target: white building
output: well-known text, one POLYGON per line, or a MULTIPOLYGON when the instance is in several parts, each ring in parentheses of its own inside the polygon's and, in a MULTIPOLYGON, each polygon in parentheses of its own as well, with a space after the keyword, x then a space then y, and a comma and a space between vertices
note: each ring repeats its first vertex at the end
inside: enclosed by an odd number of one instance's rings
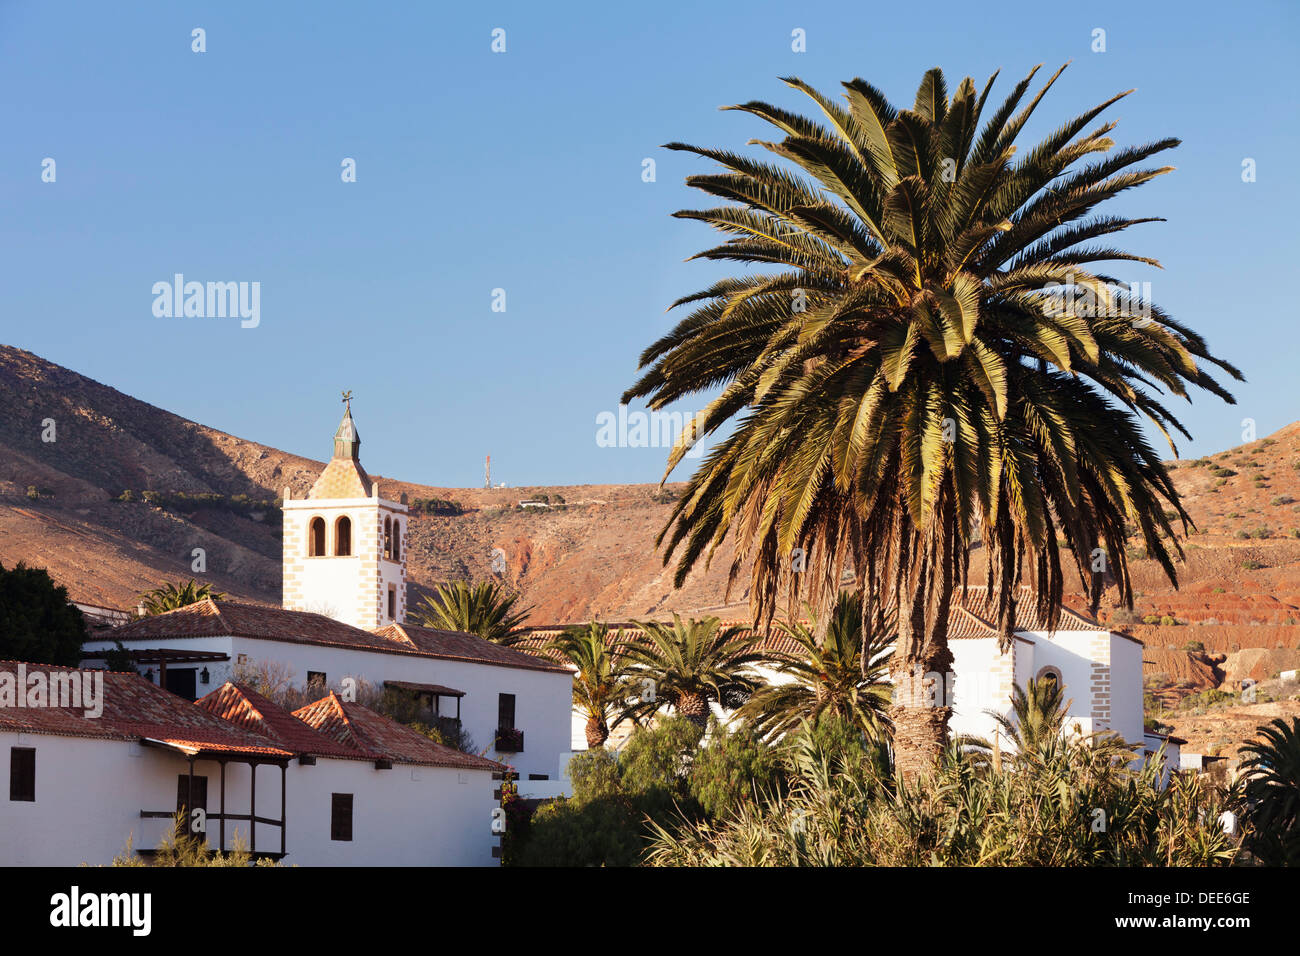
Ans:
MULTIPOLYGON (((232 848, 238 839, 246 849, 297 865, 492 865, 500 847, 491 825, 501 764, 443 746, 360 705, 344 703, 331 694, 292 715, 251 691, 226 684, 195 705, 163 690, 137 676, 23 664, 27 673, 103 675, 99 714, 80 706, 0 706, 0 763, 10 799, 0 804, 0 866, 107 864, 129 844, 147 858, 174 826, 174 813, 182 810, 212 848, 232 848)), ((0 661, 0 678, 16 676, 19 664, 0 661)))
MULTIPOLYGON (((994 713, 1012 717, 1012 682, 1025 689, 1030 678, 1059 681, 1068 705, 1066 727, 1085 734, 1107 731, 1120 735, 1127 743, 1142 745, 1144 753, 1155 753, 1163 743, 1167 753, 1166 766, 1178 767, 1178 740, 1144 732, 1142 644, 1138 639, 1111 630, 1079 612, 1062 606, 1055 632, 1039 617, 1029 588, 1021 588, 1017 596, 1017 628, 1007 652, 999 651, 999 633, 990 610, 986 588, 969 586, 955 593, 948 635, 954 661, 949 675, 935 678, 934 699, 954 707, 949 724, 950 736, 967 735, 992 740, 999 728, 994 713)), ((537 654, 564 629, 560 627, 533 627, 522 645, 537 654)), ((571 715, 571 742, 574 750, 585 749, 585 718, 575 710, 571 715)), ((762 647, 771 652, 795 653, 798 647, 777 632, 765 637, 762 647)), ((611 625, 610 641, 635 639, 639 632, 634 624, 611 625)), ((780 683, 790 679, 773 668, 759 667, 756 675, 768 683, 780 683)), ((724 718, 728 715, 714 703, 714 715, 724 718)))
POLYGON ((341 687, 348 678, 421 694, 442 722, 459 722, 477 750, 511 766, 519 775, 521 795, 557 796, 570 754, 571 670, 554 662, 467 634, 420 627, 406 621, 406 505, 385 498, 358 461, 360 440, 349 407, 335 435, 333 456, 305 499, 293 500, 286 489, 284 504, 283 609, 225 601, 206 601, 96 634, 82 646, 88 664, 97 662, 121 640, 149 680, 191 700, 236 677, 238 668, 274 668, 286 673, 293 684, 341 687))

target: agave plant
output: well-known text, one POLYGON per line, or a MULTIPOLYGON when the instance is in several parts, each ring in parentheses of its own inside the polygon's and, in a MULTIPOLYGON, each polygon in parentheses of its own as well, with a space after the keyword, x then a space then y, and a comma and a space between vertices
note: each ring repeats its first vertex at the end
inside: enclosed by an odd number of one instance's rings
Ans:
POLYGON ((470 633, 497 643, 510 644, 519 639, 514 633, 526 620, 531 608, 516 608, 521 596, 508 591, 498 583, 489 581, 473 585, 458 581, 438 584, 432 597, 427 596, 411 613, 412 619, 418 624, 434 628, 470 633))
POLYGON ((576 668, 573 686, 573 707, 586 718, 585 732, 588 748, 602 748, 611 731, 625 718, 623 703, 634 691, 627 677, 625 657, 617 647, 612 647, 608 625, 595 621, 570 627, 548 644, 546 649, 560 654, 566 662, 576 668))
POLYGON ((1300 718, 1292 717, 1289 725, 1280 717, 1257 729, 1257 737, 1240 750, 1247 758, 1241 762, 1241 770, 1247 775, 1245 793, 1250 808, 1249 819, 1253 830, 1248 844, 1255 857, 1267 865, 1300 865, 1300 718))
POLYGON ((876 628, 864 621, 862 595, 844 592, 838 599, 820 643, 815 636, 816 627, 793 621, 780 623, 777 628, 799 647, 799 655, 774 655, 777 672, 787 679, 757 689, 735 716, 752 722, 755 732, 769 740, 797 730, 805 720, 814 723, 825 713, 835 714, 871 740, 887 733, 891 690, 886 675, 895 633, 892 617, 876 628), (867 639, 865 653, 863 647, 864 634, 867 639))
POLYGON ((1096 241, 1158 218, 1094 214, 1099 204, 1173 169, 1142 164, 1179 144, 1173 137, 1116 149, 1113 122, 1098 119, 1124 92, 1064 122, 1033 147, 1019 152, 1015 142, 1061 71, 1026 101, 1034 70, 997 107, 985 110, 996 74, 979 89, 968 76, 950 93, 942 70, 927 71, 910 108, 898 108, 865 79, 846 81, 841 105, 796 78, 784 80, 820 110, 819 121, 761 101, 731 107, 771 124, 778 139, 754 142, 780 161, 774 164, 724 150, 669 143, 720 164, 722 170, 686 180, 722 203, 676 215, 707 223, 729 237, 696 257, 759 267, 676 300, 694 311, 641 354, 642 377, 624 395, 657 409, 694 394, 722 388, 670 452, 665 479, 691 447, 733 423, 695 472, 659 537, 678 584, 731 535, 735 545, 730 581, 748 570, 754 618, 769 621, 780 594, 828 607, 847 562, 858 570, 859 587, 899 608, 899 640, 893 663, 895 743, 900 772, 915 776, 933 766, 946 741, 948 709, 927 706, 923 675, 949 670, 948 625, 953 589, 966 581, 971 549, 979 542, 988 558, 987 581, 1005 643, 1016 629, 1015 586, 1029 576, 1038 610, 1055 625, 1065 572, 1072 566, 1095 605, 1105 581, 1113 580, 1125 605, 1133 602, 1124 537, 1126 521, 1174 581, 1175 523, 1189 520, 1164 464, 1142 431, 1148 421, 1168 439, 1187 432, 1162 401, 1166 393, 1186 398, 1191 385, 1233 401, 1208 368, 1242 378, 1193 331, 1123 284, 1105 263, 1159 263, 1096 241), (1092 570, 1097 548, 1106 555, 1106 574, 1092 570))
POLYGON ((218 592, 209 583, 199 584, 194 579, 181 583, 168 582, 158 587, 140 594, 139 601, 144 617, 160 614, 209 599, 216 601, 222 600, 227 596, 222 592, 218 592))
POLYGON ((638 699, 627 708, 628 715, 639 721, 644 720, 666 705, 691 721, 702 733, 707 725, 711 702, 730 703, 750 693, 756 685, 750 669, 764 658, 755 648, 758 639, 735 627, 724 628, 716 617, 685 621, 674 612, 672 623, 637 622, 643 637, 622 642, 619 646, 628 659, 628 671, 638 691, 638 699), (649 687, 649 692, 641 693, 641 687, 649 687))

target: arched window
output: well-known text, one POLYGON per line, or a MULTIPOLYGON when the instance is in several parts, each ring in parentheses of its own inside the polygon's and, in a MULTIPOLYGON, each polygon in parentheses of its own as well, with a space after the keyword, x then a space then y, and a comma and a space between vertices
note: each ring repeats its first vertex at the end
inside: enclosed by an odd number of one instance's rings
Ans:
POLYGON ((384 557, 392 559, 392 519, 386 516, 384 524, 384 557))
POLYGON ((1049 665, 1044 667, 1039 670, 1036 676, 1037 683, 1045 687, 1050 684, 1054 684, 1057 688, 1064 689, 1064 684, 1062 675, 1058 668, 1049 665))
POLYGON ((346 515, 337 519, 335 533, 335 556, 348 556, 352 554, 351 531, 351 521, 346 515))
POLYGON ((400 561, 401 557, 401 544, 402 524, 400 520, 394 519, 392 527, 392 541, 391 556, 393 561, 400 561))
POLYGON ((323 556, 326 552, 325 540, 326 528, 324 519, 320 517, 315 517, 310 521, 308 540, 308 556, 323 556))

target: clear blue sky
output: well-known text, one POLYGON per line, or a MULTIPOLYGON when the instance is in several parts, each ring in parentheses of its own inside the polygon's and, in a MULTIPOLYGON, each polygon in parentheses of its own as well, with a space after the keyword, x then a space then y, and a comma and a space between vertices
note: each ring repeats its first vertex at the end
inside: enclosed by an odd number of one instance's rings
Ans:
POLYGON ((597 448, 595 421, 633 380, 638 352, 670 326, 667 303, 718 275, 717 266, 682 261, 714 238, 704 226, 668 217, 699 202, 681 182, 706 162, 658 148, 672 139, 739 150, 764 124, 716 107, 755 98, 805 108, 776 77, 793 73, 838 96, 838 81, 861 75, 909 105, 923 70, 942 65, 951 82, 1003 69, 994 99, 1035 64, 1074 61, 1044 104, 1033 135, 1124 88, 1138 91, 1113 110, 1120 144, 1178 135, 1177 172, 1123 197, 1114 210, 1168 216, 1169 223, 1136 227, 1126 245, 1163 261, 1166 269, 1124 272, 1248 374, 1234 409, 1203 393, 1175 406, 1197 438, 1182 453, 1204 453, 1241 442, 1241 418, 1255 418, 1261 436, 1300 417, 1294 274, 1300 256, 1295 3, 1123 3, 875 4, 709 3, 591 4, 0 2, 0 96, 3 100, 0 338, 176 413, 247 438, 320 459, 328 454, 342 388, 351 388, 369 470, 434 485, 481 486, 484 454, 492 454, 494 477, 514 485, 658 480, 664 450, 597 448), (155 318, 151 286, 179 272, 194 280, 261 282, 261 326, 244 330, 236 319, 155 318), (357 183, 340 182, 343 158, 357 160, 357 183), (1257 182, 1241 182, 1242 158, 1257 160, 1257 182), (492 29, 506 29, 506 54, 491 52, 492 29), (792 29, 806 30, 807 53, 791 52, 792 29), (192 28, 206 30, 206 53, 191 52, 192 28), (43 158, 56 159, 56 183, 41 182, 43 158), (642 182, 643 158, 657 160, 657 182, 642 182), (506 289, 506 313, 491 311, 492 289, 506 289), (1091 52, 1093 29, 1106 29, 1106 53, 1091 52))

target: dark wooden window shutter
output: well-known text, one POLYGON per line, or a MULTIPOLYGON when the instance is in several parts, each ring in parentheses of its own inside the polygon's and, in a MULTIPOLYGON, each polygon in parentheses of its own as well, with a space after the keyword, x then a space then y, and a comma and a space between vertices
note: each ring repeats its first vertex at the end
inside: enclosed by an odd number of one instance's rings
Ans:
POLYGON ((10 801, 35 802, 35 748, 12 747, 11 752, 10 779, 10 801))
POLYGON ((331 840, 342 841, 352 841, 353 794, 333 793, 331 809, 331 840))

